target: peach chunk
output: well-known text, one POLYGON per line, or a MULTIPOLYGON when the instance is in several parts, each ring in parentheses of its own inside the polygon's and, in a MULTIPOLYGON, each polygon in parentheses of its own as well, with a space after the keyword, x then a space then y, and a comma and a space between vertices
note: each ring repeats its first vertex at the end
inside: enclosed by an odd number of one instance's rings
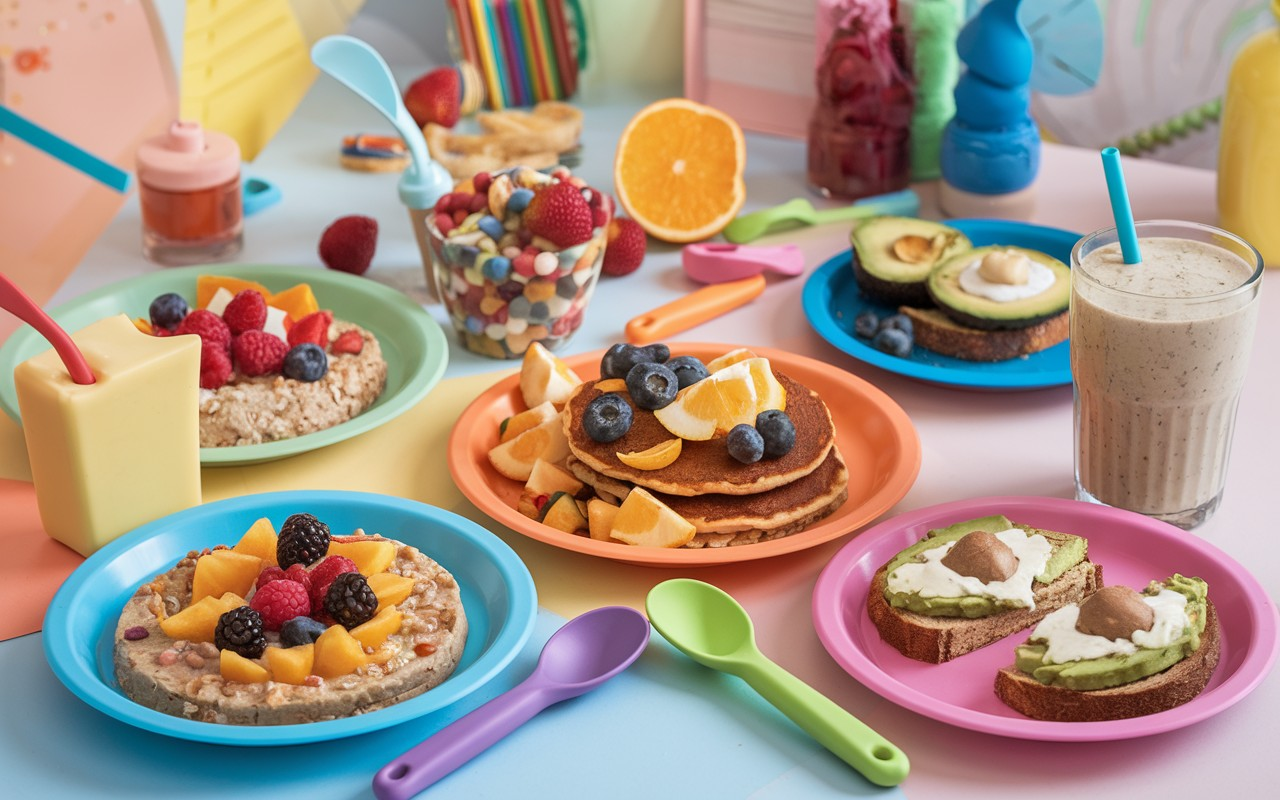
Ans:
POLYGON ((261 683, 270 680, 271 676, 267 669, 252 660, 246 658, 231 650, 223 649, 220 653, 220 673, 225 680, 246 683, 261 683))
POLYGON ((190 605, 181 611, 159 622, 160 626, 166 635, 175 640, 182 639, 198 642, 212 642, 217 623, 222 614, 245 604, 242 597, 229 593, 221 598, 208 596, 190 605))
POLYGON ((376 649, 391 635, 397 633, 400 629, 403 617, 402 613, 393 607, 385 609, 366 622, 354 628, 350 632, 365 648, 376 649))
POLYGON ((389 607, 395 606, 406 599, 412 593, 415 583, 414 579, 388 572, 382 572, 368 577, 368 584, 378 598, 379 604, 375 612, 380 612, 389 607))
POLYGON ((262 568, 263 561, 260 557, 230 550, 215 550, 200 557, 197 561, 193 579, 192 600, 196 602, 208 596, 218 597, 227 592, 232 592, 243 597, 252 589, 262 568))
POLYGON ((396 547, 393 542, 383 539, 370 538, 366 541, 331 541, 327 554, 345 556, 353 561, 361 574, 367 577, 383 572, 395 561, 396 547))
POLYGON ((278 566, 276 553, 278 537, 269 519, 263 518, 256 520, 232 549, 236 552, 261 558, 263 567, 270 566, 278 566))
POLYGON ((314 660, 314 644, 308 644, 287 648, 279 647, 269 647, 265 652, 272 680, 293 685, 302 685, 307 677, 311 674, 314 660))
POLYGON ((342 625, 332 625, 314 642, 314 657, 312 672, 323 678, 331 678, 349 674, 365 664, 368 659, 359 640, 354 637, 342 625))

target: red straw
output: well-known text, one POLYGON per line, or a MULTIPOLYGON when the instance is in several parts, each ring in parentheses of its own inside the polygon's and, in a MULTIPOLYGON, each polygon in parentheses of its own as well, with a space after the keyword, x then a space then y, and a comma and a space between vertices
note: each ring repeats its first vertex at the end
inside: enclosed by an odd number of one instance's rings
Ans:
POLYGON ((52 345, 76 384, 88 385, 96 383, 95 376, 78 348, 67 333, 12 281, 0 273, 0 306, 30 325, 52 345))

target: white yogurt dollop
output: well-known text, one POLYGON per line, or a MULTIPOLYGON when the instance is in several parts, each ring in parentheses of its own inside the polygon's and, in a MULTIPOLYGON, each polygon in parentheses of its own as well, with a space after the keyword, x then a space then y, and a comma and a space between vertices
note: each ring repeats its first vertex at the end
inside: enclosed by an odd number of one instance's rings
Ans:
POLYGON ((967 293, 983 297, 996 302, 1010 302, 1039 294, 1052 286, 1056 279, 1055 273, 1048 267, 1029 258, 1028 281, 1024 284, 1009 284, 987 281, 980 273, 981 259, 977 259, 965 267, 958 276, 959 287, 967 293))
POLYGON ((1030 637, 1030 641, 1038 641, 1048 645, 1043 663, 1053 664, 1098 658, 1114 655, 1129 655, 1141 648, 1159 648, 1167 646, 1182 636, 1191 623, 1185 610, 1187 599, 1185 595, 1165 588, 1159 594, 1141 598, 1155 611, 1155 620, 1151 631, 1135 631, 1130 639, 1108 639, 1102 636, 1081 633, 1075 628, 1079 613, 1079 605, 1069 605, 1047 615, 1036 627, 1030 637))

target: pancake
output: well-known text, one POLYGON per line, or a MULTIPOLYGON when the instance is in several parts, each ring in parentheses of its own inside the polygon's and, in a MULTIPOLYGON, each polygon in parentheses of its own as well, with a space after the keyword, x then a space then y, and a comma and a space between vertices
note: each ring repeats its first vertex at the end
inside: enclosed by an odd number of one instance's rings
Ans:
POLYGON ((795 481, 814 471, 827 457, 833 446, 835 429, 828 408, 815 393, 774 369, 774 374, 786 390, 786 411, 797 431, 796 442, 791 451, 778 459, 766 459, 750 464, 739 463, 729 455, 723 437, 702 441, 684 441, 680 456, 671 464, 658 470, 640 470, 622 463, 615 454, 642 451, 674 437, 651 412, 637 409, 626 392, 618 394, 634 408, 633 427, 622 437, 610 443, 596 442, 587 435, 581 423, 587 405, 602 393, 595 389, 597 381, 584 382, 566 404, 564 417, 565 431, 572 454, 589 468, 608 477, 632 483, 663 494, 686 496, 709 494, 747 495, 768 491, 795 481))
MULTIPOLYGON (((848 472, 838 449, 833 446, 823 462, 809 474, 778 488, 752 495, 705 494, 700 496, 654 495, 694 526, 698 532, 686 548, 731 546, 769 540, 796 533, 837 510, 847 498, 848 472)), ((602 475, 571 455, 566 465, 575 476, 598 491, 622 498, 631 490, 630 484, 602 475)))

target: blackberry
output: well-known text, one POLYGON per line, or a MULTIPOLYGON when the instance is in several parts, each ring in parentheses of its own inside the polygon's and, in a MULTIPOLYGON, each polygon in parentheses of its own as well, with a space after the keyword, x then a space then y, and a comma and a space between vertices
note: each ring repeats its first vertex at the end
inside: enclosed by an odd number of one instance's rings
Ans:
POLYGON ((295 563, 306 567, 327 555, 331 534, 328 526, 310 514, 301 513, 292 515, 285 521, 280 530, 277 545, 277 560, 281 569, 286 569, 295 563))
POLYGON ((246 605, 221 614, 215 630, 214 643, 220 650, 226 649, 231 650, 246 658, 258 658, 264 653, 266 646, 266 639, 263 633, 263 623, 259 612, 246 605))
POLYGON ((348 629, 355 627, 373 618, 378 605, 378 598, 363 575, 357 572, 341 573, 334 578, 325 596, 324 603, 325 609, 333 619, 348 629))
POLYGON ((189 310, 188 304, 182 296, 175 293, 166 293, 155 298, 151 303, 149 309, 149 316, 151 323, 154 327, 172 330, 178 326, 186 316, 189 310))
POLYGON ((324 624, 308 616, 299 616, 285 622, 281 628, 281 642, 287 647, 293 647, 313 643, 327 628, 324 624))
POLYGON ((287 377, 304 382, 315 382, 324 377, 328 370, 328 360, 324 350, 314 343, 307 342, 296 345, 288 351, 283 362, 282 373, 287 377))

